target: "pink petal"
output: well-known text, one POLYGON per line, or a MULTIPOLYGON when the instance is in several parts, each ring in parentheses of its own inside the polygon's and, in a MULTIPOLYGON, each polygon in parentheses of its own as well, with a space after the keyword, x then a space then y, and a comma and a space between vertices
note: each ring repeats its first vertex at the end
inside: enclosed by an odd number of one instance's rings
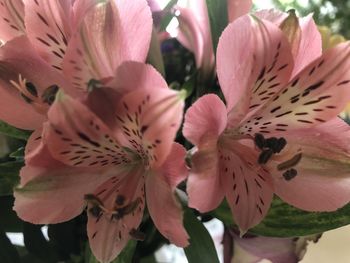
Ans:
POLYGON ((65 87, 66 83, 60 74, 53 69, 39 57, 31 46, 26 37, 22 36, 14 39, 6 43, 0 50, 0 61, 1 67, 0 71, 1 105, 0 118, 10 124, 22 129, 34 129, 40 126, 46 118, 45 115, 50 103, 45 100, 44 95, 52 86, 65 87), (35 91, 31 91, 26 87, 16 88, 15 83, 18 87, 21 78, 26 80, 26 83, 31 82, 35 87, 35 91))
POLYGON ((281 132, 302 128, 308 128, 322 123, 333 118, 342 111, 350 99, 350 93, 348 90, 348 84, 350 81, 350 61, 348 57, 350 53, 350 48, 349 43, 344 43, 326 52, 318 59, 313 62, 299 74, 282 90, 277 94, 249 119, 255 119, 256 121, 248 121, 242 124, 240 130, 245 133, 254 134, 258 132, 264 133, 281 132))
POLYGON ((135 61, 144 62, 147 56, 150 44, 152 32, 152 15, 150 9, 146 0, 135 0, 131 1, 127 0, 120 0, 116 1, 118 8, 121 15, 121 21, 122 33, 124 37, 124 42, 122 42, 123 46, 121 50, 128 50, 128 56, 125 57, 124 60, 131 60, 135 61))
POLYGON ((228 18, 229 22, 232 22, 239 17, 248 13, 250 10, 252 6, 252 0, 229 0, 227 1, 228 9, 228 18))
POLYGON ((130 162, 129 154, 123 150, 114 137, 110 129, 93 113, 85 106, 78 101, 73 99, 67 95, 60 93, 56 99, 56 101, 52 106, 48 114, 49 118, 49 124, 45 125, 44 134, 45 141, 49 142, 47 146, 54 158, 70 166, 83 167, 91 167, 116 166, 130 162))
POLYGON ((145 0, 129 1, 123 0, 121 1, 108 1, 104 3, 98 3, 92 8, 90 3, 88 10, 80 26, 77 34, 75 34, 69 44, 64 62, 64 71, 67 76, 74 87, 82 92, 86 91, 87 85, 91 79, 99 80, 113 76, 116 69, 122 62, 129 60, 144 61, 147 54, 150 42, 152 27, 151 13, 145 0))
POLYGON ((187 2, 187 8, 178 8, 180 11, 180 16, 178 17, 180 28, 178 39, 185 47, 194 52, 196 61, 196 66, 202 70, 205 74, 209 74, 212 72, 214 65, 214 55, 212 43, 211 32, 209 21, 208 12, 205 0, 192 0, 187 2))
POLYGON ((222 147, 220 155, 220 175, 222 179, 222 184, 235 221, 239 227, 242 235, 250 228, 258 224, 266 215, 273 197, 273 190, 270 176, 260 167, 256 164, 257 154, 253 153, 250 149, 237 143, 231 145, 232 149, 224 148, 222 147), (239 152, 242 158, 238 156, 235 152, 239 152))
POLYGON ((146 159, 146 165, 158 166, 163 163, 170 151, 177 132, 181 124, 184 104, 182 99, 179 93, 170 89, 151 87, 147 89, 137 89, 124 96, 115 110, 116 117, 118 121, 121 132, 120 139, 123 145, 128 147, 138 153, 141 157, 146 159))
POLYGON ((86 13, 77 31, 70 41, 66 53, 63 63, 63 71, 74 87, 81 92, 87 92, 88 84, 91 79, 100 80, 104 78, 113 76, 114 69, 117 67, 123 57, 121 47, 121 42, 124 41, 120 26, 121 22, 119 12, 117 7, 115 1, 109 1, 97 4, 86 13))
POLYGON ((312 17, 312 14, 309 15, 299 20, 301 31, 301 39, 297 55, 294 60, 295 64, 292 75, 292 78, 298 74, 301 70, 314 60, 322 55, 322 42, 320 34, 316 25, 312 17))
POLYGON ((185 120, 183 129, 183 133, 186 138, 187 139, 194 144, 197 145, 208 137, 217 137, 223 132, 226 127, 227 123, 227 115, 226 108, 223 102, 217 96, 213 94, 209 94, 202 97, 197 100, 187 111, 185 115, 185 120))
POLYGON ((22 180, 21 185, 15 189, 15 202, 14 209, 20 218, 31 223, 40 224, 57 223, 66 221, 80 214, 85 206, 84 195, 90 192, 103 180, 106 178, 101 171, 86 169, 73 169, 66 167, 58 169, 31 166, 26 165, 21 171, 21 177, 25 178, 26 183, 22 180))
POLYGON ((25 20, 27 35, 34 46, 45 60, 55 68, 60 71, 62 70, 62 62, 71 32, 70 22, 72 9, 71 0, 58 0, 42 1, 24 0, 25 8, 25 20))
POLYGON ((0 39, 5 42, 10 40, 25 33, 25 28, 23 18, 24 20, 24 6, 22 0, 5 0, 0 7, 0 14, 2 19, 0 21, 0 39))
POLYGON ((121 64, 117 69, 114 79, 107 85, 115 89, 119 92, 123 94, 127 92, 133 91, 137 89, 146 89, 151 87, 160 88, 167 88, 168 86, 166 82, 161 75, 155 68, 150 65, 138 62, 130 61, 126 61, 121 64), (134 77, 130 78, 131 71, 134 77))
POLYGON ((282 171, 275 171, 275 175, 276 193, 287 202, 295 206, 304 210, 315 211, 334 211, 349 202, 350 196, 348 189, 350 181, 348 160, 350 153, 350 149, 347 143, 343 143, 350 137, 350 129, 348 125, 340 119, 336 118, 335 119, 311 129, 296 131, 285 137, 288 142, 287 147, 298 149, 302 154, 302 158, 295 168, 298 172, 298 175, 289 181, 284 180, 281 175, 282 171))
POLYGON ((231 125, 240 120, 250 110, 256 109, 282 88, 288 82, 293 66, 293 61, 289 44, 281 31, 274 25, 266 21, 258 20, 253 21, 249 16, 244 16, 239 18, 229 25, 223 33, 220 39, 218 47, 217 56, 218 77, 227 103, 228 111, 233 110, 230 119, 231 125))
MULTIPOLYGON (((117 211, 134 202, 135 206, 132 210, 125 214, 118 212, 118 218, 113 218, 111 214, 104 212, 97 216, 90 212, 88 214, 88 225, 87 225, 89 241, 93 253, 98 260, 103 263, 111 262, 120 253, 132 236, 132 231, 136 231, 141 221, 145 204, 144 200, 145 196, 143 171, 141 169, 130 172, 122 177, 115 176, 98 187, 92 194, 100 199, 105 208, 111 211, 117 211)), ((93 207, 89 204, 88 211, 93 207)))
POLYGON ((217 144, 217 139, 213 140, 207 140, 201 144, 197 152, 193 155, 191 160, 192 164, 190 175, 187 182, 187 191, 189 198, 189 207, 195 208, 201 212, 208 212, 218 207, 223 200, 224 196, 224 191, 222 191, 222 183, 220 179, 219 168, 219 164, 217 144))
POLYGON ((146 189, 147 207, 154 223, 159 231, 172 243, 178 246, 183 247, 189 245, 188 240, 189 236, 183 226, 182 208, 180 203, 177 199, 174 192, 177 184, 186 178, 188 173, 184 160, 185 159, 186 151, 181 145, 174 143, 171 151, 162 167, 158 171, 151 172, 147 175, 146 184, 146 189))

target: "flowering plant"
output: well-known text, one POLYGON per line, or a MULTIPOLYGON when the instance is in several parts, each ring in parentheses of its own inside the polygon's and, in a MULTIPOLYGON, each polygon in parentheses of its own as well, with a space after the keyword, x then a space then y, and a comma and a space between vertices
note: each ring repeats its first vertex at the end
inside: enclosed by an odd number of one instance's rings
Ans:
POLYGON ((4 42, 0 49, 0 133, 7 136, 0 165, 0 181, 1 209, 7 214, 0 216, 1 240, 7 262, 154 262, 153 253, 164 244, 171 243, 184 249, 188 262, 220 262, 213 241, 203 223, 209 219, 217 218, 225 224, 224 245, 224 262, 232 259, 232 242, 261 258, 296 261, 301 258, 292 237, 314 235, 349 223, 350 179, 350 150, 346 142, 350 136, 349 125, 338 117, 350 100, 350 43, 345 41, 322 51, 322 38, 312 16, 298 17, 294 11, 284 12, 273 10, 251 11, 251 0, 192 0, 183 5, 172 0, 165 9, 160 9, 156 2, 143 0, 51 0, 8 0, 1 2, 0 38, 4 42), (12 247, 4 232, 18 232, 24 233, 25 249, 12 247), (179 21, 176 40, 163 30, 170 18, 179 21), (285 238, 278 254, 271 256, 268 243, 275 244, 280 236, 285 238), (40 230, 43 225, 48 226, 49 241, 45 239, 40 230))

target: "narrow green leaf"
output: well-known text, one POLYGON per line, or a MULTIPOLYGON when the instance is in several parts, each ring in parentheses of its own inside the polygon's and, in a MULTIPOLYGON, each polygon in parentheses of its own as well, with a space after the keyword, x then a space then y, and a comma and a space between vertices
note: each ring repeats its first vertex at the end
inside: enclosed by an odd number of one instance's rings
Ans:
POLYGON ((227 1, 228 0, 206 0, 207 6, 208 8, 208 12, 210 23, 212 39, 214 51, 216 50, 219 39, 221 35, 221 34, 227 25, 228 23, 227 1))
MULTIPOLYGON (((137 243, 138 242, 134 240, 130 240, 127 245, 123 250, 118 256, 116 259, 111 262, 112 263, 132 263, 132 261, 135 250, 137 243)), ((88 263, 99 263, 99 262, 94 256, 88 244, 87 245, 85 255, 85 262, 88 263)))
POLYGON ((29 131, 18 129, 2 121, 0 121, 0 134, 2 134, 19 139, 27 140, 28 139, 30 135, 30 131, 29 131))
POLYGON ((23 167, 24 163, 21 161, 16 161, 12 162, 0 163, 0 196, 9 195, 13 194, 13 189, 19 182, 19 172, 22 167, 23 167))
MULTIPOLYGON (((259 225, 248 231, 251 233, 262 236, 283 237, 293 237, 310 235, 323 232, 350 224, 350 204, 334 212, 306 212, 288 205, 278 198, 275 198, 267 215, 259 225)), ((214 211, 215 216, 228 225, 233 225, 232 214, 226 202, 224 202, 219 208, 214 211)))
POLYGON ((170 21, 174 18, 175 14, 170 10, 177 4, 178 0, 171 0, 166 6, 163 10, 164 13, 165 11, 165 14, 161 21, 160 26, 160 31, 165 31, 167 26, 169 25, 170 21))
POLYGON ((7 237, 5 232, 1 229, 0 230, 0 259, 1 263, 20 263, 19 255, 14 245, 12 245, 12 244, 8 237, 7 237))
POLYGON ((185 209, 184 216, 184 224, 187 231, 190 237, 190 245, 184 248, 185 253, 189 263, 199 263, 197 262, 206 263, 220 263, 215 249, 214 243, 210 235, 205 227, 202 222, 199 221, 193 213, 193 211, 189 209, 185 209))

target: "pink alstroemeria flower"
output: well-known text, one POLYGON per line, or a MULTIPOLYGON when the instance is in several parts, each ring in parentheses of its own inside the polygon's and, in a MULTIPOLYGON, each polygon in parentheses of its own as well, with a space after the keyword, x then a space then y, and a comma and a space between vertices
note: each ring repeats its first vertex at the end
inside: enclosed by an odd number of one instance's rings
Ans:
MULTIPOLYGON (((349 100, 350 67, 350 47, 348 42, 329 50, 316 59, 308 56, 308 61, 298 74, 292 75, 296 68, 300 68, 298 60, 294 61, 291 47, 286 37, 280 29, 268 21, 246 15, 231 23, 223 33, 219 42, 217 53, 217 68, 219 81, 226 101, 226 106, 216 95, 210 94, 199 99, 186 113, 183 133, 187 139, 197 146, 197 151, 192 158, 192 170, 188 182, 189 205, 203 212, 213 210, 226 198, 242 234, 260 222, 267 213, 274 193, 290 204, 307 211, 333 211, 349 202, 350 198, 349 156, 350 150, 345 141, 349 138, 350 128, 337 117, 349 100)), ((301 45, 297 51, 308 55, 308 45, 301 45)), ((313 41, 304 39, 305 43, 313 41)))
MULTIPOLYGON (((20 7, 26 8, 24 20, 26 27, 25 35, 19 36, 12 35, 0 50, 0 85, 1 93, 0 102, 1 106, 0 119, 18 128, 41 131, 42 124, 47 118, 47 112, 55 97, 56 93, 60 88, 75 97, 86 97, 88 88, 97 82, 113 77, 119 65, 126 60, 145 61, 150 43, 152 24, 151 13, 145 0, 130 1, 126 0, 116 1, 77 0, 72 4, 72 0, 56 1, 39 1, 27 0, 22 4, 15 5, 9 1, 5 1, 0 10, 12 14, 11 26, 17 16, 22 13, 20 7), (16 7, 20 8, 18 10, 10 9, 16 7)), ((0 35, 5 34, 7 29, 5 27, 0 29, 0 35)), ((38 137, 38 132, 34 132, 32 140, 38 137)))
MULTIPOLYGON (((126 62, 118 68, 118 87, 96 89, 90 94, 92 98, 85 104, 60 92, 48 113, 49 122, 44 127, 42 147, 47 148, 21 170, 21 183, 15 192, 16 199, 14 208, 22 219, 36 224, 55 223, 66 221, 80 214, 87 205, 88 215, 88 236, 93 253, 100 262, 110 262, 119 254, 130 238, 140 239, 142 235, 137 229, 142 219, 143 211, 146 203, 151 217, 159 231, 173 243, 182 247, 188 245, 188 236, 182 224, 181 206, 174 194, 176 185, 187 177, 188 172, 184 160, 186 152, 182 146, 173 142, 182 119, 183 105, 182 93, 170 90, 160 75, 150 66, 134 62, 126 62), (121 97, 115 88, 124 89, 125 95, 121 97)), ((28 142, 34 148, 39 139, 28 142)))
MULTIPOLYGON (((178 17, 179 25, 179 30, 177 38, 181 44, 194 53, 197 68, 200 68, 205 76, 211 75, 214 73, 215 61, 211 33, 210 25, 207 6, 205 0, 187 0, 185 5, 178 6, 177 9, 181 12, 178 17)), ((228 0, 227 6, 229 23, 242 15, 248 13, 252 5, 252 0, 228 0)))

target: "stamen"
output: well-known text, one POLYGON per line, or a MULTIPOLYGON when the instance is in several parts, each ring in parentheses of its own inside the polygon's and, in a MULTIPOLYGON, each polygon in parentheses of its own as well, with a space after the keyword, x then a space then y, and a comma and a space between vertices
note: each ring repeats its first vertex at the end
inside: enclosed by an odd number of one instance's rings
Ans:
POLYGON ((57 93, 59 89, 60 88, 56 85, 51 85, 44 91, 41 97, 43 102, 48 104, 51 105, 54 101, 57 93))
POLYGON ((288 169, 293 167, 297 165, 300 161, 302 157, 302 153, 299 153, 295 155, 290 159, 284 162, 279 164, 277 167, 278 170, 280 171, 288 169))
POLYGON ((89 211, 93 217, 94 216, 96 218, 100 217, 102 213, 102 209, 98 206, 94 205, 89 209, 89 211))
POLYGON ((265 139, 263 135, 259 133, 256 133, 254 139, 255 144, 259 149, 263 150, 263 149, 265 146, 265 139))
POLYGON ((116 199, 116 203, 118 206, 122 206, 125 202, 125 196, 121 195, 118 195, 116 199))
POLYGON ((297 177, 297 170, 293 168, 291 169, 290 169, 283 173, 283 176, 285 180, 289 181, 295 177, 296 175, 297 177))
POLYGON ((258 161, 259 164, 266 164, 271 157, 272 157, 273 153, 274 153, 272 149, 265 149, 267 150, 263 150, 259 156, 258 161))

